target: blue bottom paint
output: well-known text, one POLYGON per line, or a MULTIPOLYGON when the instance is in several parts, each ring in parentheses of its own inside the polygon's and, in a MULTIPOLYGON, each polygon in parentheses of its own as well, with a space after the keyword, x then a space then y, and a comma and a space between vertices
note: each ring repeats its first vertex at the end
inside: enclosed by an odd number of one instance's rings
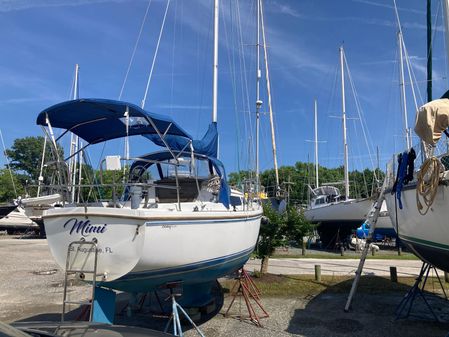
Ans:
POLYGON ((167 283, 172 282, 182 282, 184 286, 192 284, 202 284, 214 281, 222 276, 230 274, 243 266, 250 257, 253 247, 242 252, 228 256, 207 261, 204 261, 189 265, 152 271, 130 273, 113 282, 101 283, 102 286, 131 293, 136 292, 146 292, 155 290, 167 283))
POLYGON ((93 322, 111 324, 113 324, 115 312, 115 305, 116 295, 114 291, 98 287, 95 287, 95 295, 93 307, 93 316, 92 318, 93 322))

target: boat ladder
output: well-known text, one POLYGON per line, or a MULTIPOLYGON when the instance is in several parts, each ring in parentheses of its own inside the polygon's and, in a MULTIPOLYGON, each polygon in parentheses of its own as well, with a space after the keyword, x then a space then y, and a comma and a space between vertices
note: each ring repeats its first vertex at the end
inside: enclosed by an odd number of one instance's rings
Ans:
POLYGON ((368 235, 366 239, 366 243, 361 256, 358 267, 355 273, 356 274, 344 309, 348 313, 351 307, 352 301, 357 289, 363 269, 366 258, 370 248, 372 248, 371 244, 373 240, 373 236, 382 205, 385 199, 384 195, 386 187, 386 181, 384 181, 378 197, 374 203, 371 209, 367 215, 366 221, 370 226, 368 235))
POLYGON ((97 245, 97 241, 95 238, 90 241, 83 240, 71 242, 68 246, 66 263, 64 283, 63 302, 61 320, 63 323, 66 312, 67 305, 74 305, 87 306, 90 312, 89 317, 89 321, 92 321, 94 305, 93 304, 95 296, 97 269, 98 252, 97 245), (91 295, 92 300, 82 301, 72 301, 67 298, 69 282, 69 275, 75 275, 75 278, 84 280, 87 274, 92 274, 92 280, 91 284, 92 288, 91 295), (93 262, 91 257, 93 253, 93 262))

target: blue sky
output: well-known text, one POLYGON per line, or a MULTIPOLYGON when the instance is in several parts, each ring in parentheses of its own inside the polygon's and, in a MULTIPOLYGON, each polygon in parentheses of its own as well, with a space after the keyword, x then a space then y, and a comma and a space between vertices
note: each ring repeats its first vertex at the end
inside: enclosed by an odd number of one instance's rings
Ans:
MULTIPOLYGON (((343 43, 352 78, 371 138, 373 148, 379 147, 382 167, 393 153, 404 148, 399 93, 396 34, 397 30, 392 0, 265 0, 264 5, 268 52, 280 166, 313 159, 313 145, 305 140, 313 139, 313 99, 318 99, 320 141, 320 164, 334 168, 342 163, 341 119, 331 117, 341 115, 340 85, 337 79, 339 63, 338 47, 343 43)), ((8 148, 15 138, 43 134, 35 124, 36 115, 44 108, 69 99, 75 64, 80 64, 80 97, 118 98, 149 0, 0 0, 0 112, 2 117, 0 127, 8 148)), ((196 137, 202 137, 211 118, 212 48, 212 0, 172 0, 145 108, 150 111, 170 115, 196 137)), ((255 84, 255 1, 222 0, 220 23, 219 90, 218 107, 221 157, 229 172, 254 164, 249 156, 250 138, 254 126, 255 84)), ((142 99, 166 4, 166 0, 152 0, 123 93, 122 99, 139 105, 142 99)), ((425 102, 426 60, 426 40, 425 1, 411 0, 397 0, 406 44, 421 95, 420 104, 425 102)), ((440 96, 448 87, 440 1, 433 0, 435 33, 434 52, 434 98, 440 96)), ((349 123, 350 169, 371 167, 358 121, 352 118, 349 123)), ((268 115, 262 116, 261 169, 272 168, 268 115)), ((349 117, 358 117, 348 86, 347 113, 349 117)), ((149 150, 133 141, 132 155, 149 150)), ((414 123, 414 109, 410 100, 409 121, 414 123)), ((110 145, 108 151, 112 153, 120 147, 110 145)))

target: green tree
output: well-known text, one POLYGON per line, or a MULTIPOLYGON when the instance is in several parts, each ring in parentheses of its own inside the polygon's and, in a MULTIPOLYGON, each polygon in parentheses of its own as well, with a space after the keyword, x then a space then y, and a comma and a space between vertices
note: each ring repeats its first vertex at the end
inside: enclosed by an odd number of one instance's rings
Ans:
POLYGON ((287 206, 286 236, 289 240, 293 240, 299 244, 303 249, 303 254, 305 254, 305 246, 304 237, 312 235, 314 230, 316 226, 307 220, 304 216, 303 212, 298 210, 295 206, 287 206))
POLYGON ((20 182, 20 176, 12 172, 10 173, 8 169, 0 169, 0 202, 9 202, 16 198, 20 195, 24 195, 24 190, 23 186, 20 182), (12 180, 13 179, 14 181, 14 186, 12 180), (12 175, 12 179, 11 178, 12 175))
POLYGON ((247 179, 254 178, 255 176, 254 172, 248 171, 241 171, 237 172, 233 172, 229 174, 229 177, 228 181, 229 185, 234 186, 239 186, 243 181, 247 179))
POLYGON ((264 219, 262 220, 259 233, 259 239, 257 249, 257 257, 261 259, 261 268, 260 272, 263 274, 267 272, 268 268, 269 258, 274 252, 276 248, 286 244, 286 239, 284 235, 286 224, 286 213, 280 213, 273 209, 273 207, 269 204, 263 204, 264 219))
POLYGON ((311 223, 306 220, 302 213, 293 206, 288 206, 284 212, 280 213, 274 209, 270 204, 263 204, 264 216, 265 217, 261 224, 259 235, 259 240, 257 250, 257 257, 262 260, 260 272, 263 274, 267 272, 270 256, 272 256, 276 248, 287 244, 294 239, 297 243, 303 242, 303 237, 312 234, 314 227, 311 223))
MULTIPOLYGON (((11 149, 6 149, 6 154, 11 160, 10 166, 12 170, 26 175, 31 179, 37 179, 39 176, 41 163, 44 144, 44 137, 39 136, 37 137, 28 137, 15 139, 11 149)), ((54 160, 50 147, 51 145, 47 143, 45 157, 46 161, 54 160)), ((58 148, 62 160, 63 158, 63 151, 61 147, 58 148)))

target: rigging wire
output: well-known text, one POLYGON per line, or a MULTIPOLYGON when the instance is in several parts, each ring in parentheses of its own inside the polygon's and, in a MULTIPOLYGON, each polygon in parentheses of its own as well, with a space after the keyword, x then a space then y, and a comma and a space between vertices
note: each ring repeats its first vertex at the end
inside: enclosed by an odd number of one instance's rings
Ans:
POLYGON ((369 160, 370 158, 372 168, 375 169, 375 165, 372 152, 375 151, 371 148, 372 144, 371 137, 369 133, 369 129, 367 127, 366 122, 363 111, 361 107, 360 101, 358 98, 357 92, 352 76, 351 72, 347 63, 346 55, 344 59, 347 72, 350 85, 352 91, 356 109, 361 126, 363 137, 368 150, 369 160))
POLYGON ((244 130, 243 128, 244 139, 248 139, 248 146, 247 150, 243 145, 242 148, 243 154, 248 150, 247 156, 246 165, 245 165, 251 174, 253 169, 255 168, 250 166, 255 162, 251 160, 252 156, 251 150, 253 147, 252 120, 250 104, 246 67, 245 54, 243 46, 243 42, 242 25, 241 20, 239 3, 237 1, 236 10, 236 19, 238 47, 239 64, 240 76, 240 87, 242 103, 243 118, 244 130))
MULTIPOLYGON (((236 80, 235 57, 231 57, 231 51, 229 47, 227 50, 227 54, 230 70, 230 74, 231 84, 233 95, 233 101, 236 124, 237 124, 235 129, 237 142, 236 143, 237 152, 236 150, 237 167, 237 172, 240 172, 241 169, 240 164, 240 140, 241 140, 239 119, 237 105, 237 93, 236 80)), ((228 27, 225 20, 223 20, 225 40, 228 45, 233 45, 229 38, 232 38, 232 32, 228 33, 228 27)), ((233 17, 232 12, 233 14, 232 8, 230 8, 231 28, 232 30, 233 17)), ((230 7, 233 4, 230 2, 230 7)))
POLYGON ((127 79, 134 59, 140 40, 143 30, 149 11, 149 10, 152 0, 149 0, 146 9, 141 25, 136 42, 134 46, 130 61, 126 72, 124 80, 122 84, 120 92, 117 100, 121 100, 125 85, 126 85, 127 79))
POLYGON ((165 25, 165 23, 170 3, 170 0, 167 0, 167 3, 162 23, 157 43, 155 52, 153 58, 151 67, 145 91, 144 96, 141 103, 142 110, 145 106, 146 101, 149 88, 151 81, 155 63, 157 57, 161 39, 165 25))
POLYGON ((3 137, 1 130, 0 131, 0 136, 2 144, 3 150, 4 155, 6 160, 6 165, 9 172, 13 188, 16 199, 18 196, 15 184, 12 173, 11 169, 10 164, 9 158, 7 154, 3 137))
MULTIPOLYGON (((213 19, 213 11, 209 11, 209 21, 207 26, 208 28, 207 35, 206 39, 200 39, 200 33, 198 33, 197 46, 197 55, 196 60, 198 60, 197 65, 197 74, 200 74, 200 69, 204 70, 201 73, 202 75, 201 79, 197 79, 202 83, 199 83, 200 89, 199 88, 200 96, 200 106, 203 106, 204 102, 205 94, 206 76, 206 72, 204 69, 204 65, 207 64, 206 55, 209 55, 210 47, 211 43, 207 43, 203 45, 203 51, 201 54, 203 57, 200 63, 200 42, 204 40, 205 41, 211 41, 211 34, 213 29, 212 25, 213 19)), ((201 123, 201 113, 197 113, 197 134, 199 134, 198 128, 201 123)))
POLYGON ((175 12, 173 24, 173 35, 172 52, 171 59, 172 57, 171 64, 171 75, 170 92, 170 96, 169 115, 172 116, 173 114, 173 106, 174 86, 174 73, 175 65, 174 67, 175 61, 175 57, 176 37, 176 27, 178 11, 178 2, 175 2, 175 12))

